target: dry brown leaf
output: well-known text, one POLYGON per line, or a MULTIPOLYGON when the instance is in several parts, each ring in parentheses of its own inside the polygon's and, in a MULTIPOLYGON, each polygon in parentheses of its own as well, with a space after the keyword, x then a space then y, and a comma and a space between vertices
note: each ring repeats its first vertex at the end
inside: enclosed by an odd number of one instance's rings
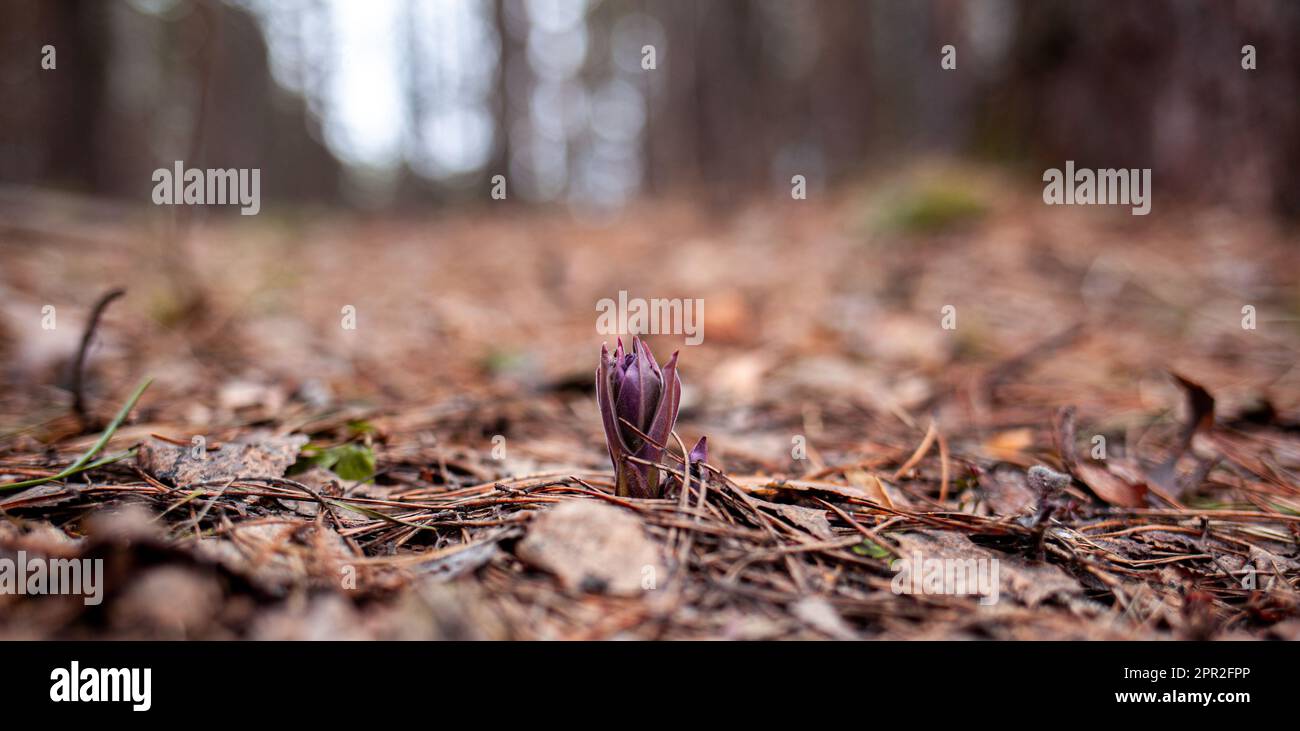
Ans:
POLYGON ((216 450, 202 451, 195 456, 191 447, 178 445, 152 438, 141 444, 137 460, 140 467, 158 479, 180 487, 194 484, 220 482, 241 478, 280 478, 297 459, 298 453, 309 440, 305 435, 274 436, 267 432, 254 432, 236 440, 224 443, 216 450))
POLYGON ((1051 564, 1035 562, 1015 555, 996 552, 973 543, 964 535, 957 533, 926 530, 890 535, 898 541, 901 552, 905 559, 919 553, 923 559, 961 560, 976 559, 994 559, 998 560, 999 601, 1011 596, 1030 608, 1053 598, 1066 600, 1083 595, 1083 586, 1059 568, 1051 564))
POLYGON ((834 639, 843 640, 853 640, 858 639, 858 635, 848 624, 834 607, 824 597, 806 597, 793 604, 791 610, 793 615, 814 629, 834 639))
POLYGON ((894 504, 885 487, 885 483, 877 476, 860 469, 850 469, 845 472, 846 479, 855 486, 863 488, 877 501, 881 504, 892 509, 894 504))
POLYGON ((771 510, 819 539, 830 539, 834 534, 824 510, 793 505, 756 500, 762 507, 771 510))
POLYGON ((1026 428, 1021 428, 1000 432, 984 442, 982 446, 984 452, 993 459, 1020 464, 1026 461, 1025 451, 1033 446, 1034 436, 1033 430, 1026 428))
POLYGON ((1059 409, 1054 418, 1054 431, 1057 448, 1067 470, 1091 489, 1093 493, 1109 504, 1124 507, 1141 507, 1145 505, 1146 485, 1131 476, 1125 477, 1114 474, 1111 469, 1124 470, 1125 466, 1120 461, 1113 461, 1102 467, 1079 459, 1074 443, 1076 433, 1075 410, 1071 405, 1059 409))
POLYGON ((876 496, 861 488, 821 481, 775 479, 769 476, 738 476, 730 479, 748 493, 768 497, 774 496, 783 490, 798 492, 825 492, 839 497, 864 500, 879 500, 876 496))
POLYGON ((620 595, 637 595, 650 585, 644 583, 648 578, 657 584, 667 578, 657 548, 646 536, 641 521, 631 512, 592 500, 574 500, 565 502, 535 518, 529 527, 527 536, 518 544, 517 553, 522 560, 556 575, 569 590, 620 595))
POLYGON ((1024 471, 1016 466, 1007 464, 998 464, 986 471, 980 482, 980 489, 993 514, 1001 516, 1018 514, 1034 505, 1036 497, 1032 489, 1028 487, 1024 471))
POLYGON ((1087 462, 1080 462, 1074 466, 1075 475, 1100 498, 1110 504, 1123 507, 1143 507, 1145 503, 1146 485, 1131 483, 1113 474, 1106 469, 1087 462))

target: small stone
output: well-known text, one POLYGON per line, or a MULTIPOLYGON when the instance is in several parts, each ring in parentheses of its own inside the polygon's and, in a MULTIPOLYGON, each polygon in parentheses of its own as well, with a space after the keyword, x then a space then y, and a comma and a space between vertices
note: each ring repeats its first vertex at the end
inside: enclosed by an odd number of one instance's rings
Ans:
POLYGON ((631 512, 599 502, 584 499, 567 501, 544 513, 532 521, 527 535, 517 546, 518 557, 536 567, 555 574, 566 588, 576 591, 628 596, 641 594, 645 589, 662 588, 666 575, 658 548, 646 537, 641 521, 631 512))

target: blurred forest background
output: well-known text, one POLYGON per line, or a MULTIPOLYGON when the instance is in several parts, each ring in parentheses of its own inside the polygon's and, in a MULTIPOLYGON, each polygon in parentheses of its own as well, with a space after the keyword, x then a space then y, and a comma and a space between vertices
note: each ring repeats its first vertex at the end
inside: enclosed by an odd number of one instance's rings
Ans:
MULTIPOLYGON (((0 20, 0 550, 81 555, 106 535, 114 590, 101 611, 0 596, 0 637, 1021 638, 1300 638, 1300 1, 1272 0, 3 0, 0 20), (648 339, 661 361, 681 349, 683 443, 708 435, 709 463, 733 482, 622 511, 676 567, 671 591, 592 601, 591 583, 552 580, 575 563, 528 554, 540 515, 556 503, 606 503, 612 467, 594 397, 599 301, 620 296, 699 302, 702 344, 662 331, 648 339), (1014 538, 997 607, 896 596, 886 558, 919 550, 969 559, 994 555, 961 533, 1014 538), (1042 173, 1069 160, 1084 168, 1152 168, 1152 215, 1132 216, 1128 206, 1044 206, 1042 173), (260 215, 241 218, 237 206, 151 206, 152 172, 179 161, 189 168, 260 168, 260 215), (1033 488, 1025 471, 1038 464, 1074 475, 1066 496, 1033 488), (358 591, 339 586, 340 564, 365 564, 358 591), (199 435, 201 474, 174 470, 199 435), (124 404, 131 415, 104 445, 96 436, 124 404), (491 200, 493 176, 507 176, 509 200, 491 200), (69 474, 101 447, 111 461, 69 474), (267 460, 209 459, 208 454, 273 454, 267 460), (143 378, 155 379, 132 410, 128 396, 143 378), (807 199, 791 198, 794 175, 806 176, 807 199), (92 525, 122 509, 124 529, 92 525), (1242 68, 1244 45, 1255 47, 1255 70, 1242 68), (958 67, 940 68, 950 44, 958 67)), ((580 520, 575 552, 616 567, 595 545, 630 545, 589 533, 618 521, 580 520)), ((642 587, 640 550, 627 560, 642 587)))
POLYGON ((1152 167, 1161 193, 1294 216, 1300 203, 1300 4, 1275 0, 1098 2, 1075 0, 923 0, 900 2, 754 0, 392 0, 347 2, 246 0, 7 0, 0 10, 0 182, 147 202, 153 170, 183 159, 191 167, 261 167, 264 204, 307 203, 394 211, 485 198, 491 174, 507 174, 513 199, 615 208, 638 196, 683 193, 725 203, 766 187, 788 189, 792 174, 804 174, 813 190, 920 153, 958 154, 1023 166, 1030 182, 1067 158, 1087 167, 1152 167), (940 70, 940 47, 957 47, 957 71, 940 70), (40 69, 43 45, 56 46, 58 71, 40 69), (1258 49, 1257 71, 1242 72, 1241 47, 1258 49), (655 46, 655 70, 641 67, 646 45, 655 46))

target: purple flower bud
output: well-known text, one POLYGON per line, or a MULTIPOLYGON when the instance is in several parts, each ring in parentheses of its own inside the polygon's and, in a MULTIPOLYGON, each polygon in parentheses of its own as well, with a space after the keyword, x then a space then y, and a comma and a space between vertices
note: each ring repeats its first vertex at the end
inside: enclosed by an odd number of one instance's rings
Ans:
POLYGON ((602 417, 608 450, 617 474, 617 495, 625 497, 659 497, 663 492, 658 468, 631 461, 628 456, 649 462, 659 462, 677 420, 682 385, 676 372, 677 352, 661 369, 647 345, 635 337, 630 352, 625 352, 620 338, 612 357, 606 346, 602 346, 601 361, 596 373, 597 402, 602 417))

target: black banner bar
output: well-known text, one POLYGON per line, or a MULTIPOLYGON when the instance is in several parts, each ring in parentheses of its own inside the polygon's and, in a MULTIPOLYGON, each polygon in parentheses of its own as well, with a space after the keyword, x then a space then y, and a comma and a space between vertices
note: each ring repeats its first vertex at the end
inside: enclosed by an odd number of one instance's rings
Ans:
POLYGON ((485 709, 484 722, 495 724, 514 714, 530 722, 577 707, 591 713, 628 713, 630 704, 646 703, 647 713, 687 713, 678 703, 760 721, 771 707, 857 714, 867 707, 893 707, 943 720, 994 719, 1008 710, 1097 715, 1096 719, 1143 717, 1203 717, 1207 713, 1243 718, 1294 708, 1297 648, 1287 643, 241 643, 10 643, 1 644, 0 683, 9 709, 51 719, 120 716, 135 722, 177 721, 220 712, 262 720, 366 718, 376 713, 425 718, 430 708, 485 709), (143 669, 149 669, 146 701, 143 669))

